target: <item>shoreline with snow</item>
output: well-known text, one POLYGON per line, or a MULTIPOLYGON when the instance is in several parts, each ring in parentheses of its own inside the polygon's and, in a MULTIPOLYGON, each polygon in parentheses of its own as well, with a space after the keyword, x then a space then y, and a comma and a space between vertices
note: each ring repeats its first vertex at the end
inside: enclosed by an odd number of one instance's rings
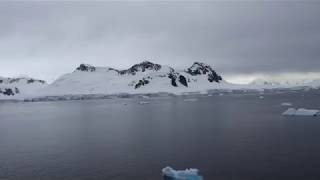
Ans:
POLYGON ((143 93, 124 93, 104 94, 100 93, 94 94, 71 94, 59 95, 37 96, 20 96, 3 99, 0 99, 0 103, 3 102, 41 102, 58 101, 89 100, 110 99, 135 98, 146 99, 151 98, 174 97, 184 97, 188 99, 196 99, 193 97, 210 97, 215 96, 220 97, 218 96, 239 95, 255 95, 258 99, 262 95, 268 95, 284 93, 288 93, 305 92, 304 90, 282 89, 268 89, 264 90, 254 89, 212 89, 205 91, 193 91, 177 93, 163 92, 159 92, 151 93, 153 92, 143 93))
POLYGON ((95 99, 122 96, 135 96, 141 94, 169 94, 172 96, 177 96, 187 94, 211 94, 217 92, 221 94, 228 93, 247 93, 254 92, 263 93, 277 91, 295 91, 315 89, 320 89, 320 83, 308 84, 303 83, 299 84, 280 83, 260 81, 254 81, 253 83, 244 85, 230 83, 225 80, 209 65, 199 62, 195 62, 188 68, 182 70, 173 68, 169 66, 156 64, 148 61, 143 62, 132 66, 128 69, 120 70, 108 67, 98 67, 86 64, 82 64, 72 72, 61 76, 51 84, 47 84, 45 81, 34 79, 29 77, 9 78, 0 77, 0 101, 43 101, 46 99, 50 101, 55 99, 68 100, 95 99))

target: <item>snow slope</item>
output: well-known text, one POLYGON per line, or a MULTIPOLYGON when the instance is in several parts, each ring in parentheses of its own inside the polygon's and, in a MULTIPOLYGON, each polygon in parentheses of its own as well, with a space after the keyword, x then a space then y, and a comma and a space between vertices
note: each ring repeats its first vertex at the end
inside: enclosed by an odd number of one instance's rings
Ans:
POLYGON ((45 81, 31 78, 29 77, 22 77, 12 78, 0 77, 0 99, 17 99, 26 97, 30 96, 34 96, 37 91, 48 85, 45 81))
POLYGON ((269 89, 303 87, 320 88, 320 80, 308 81, 303 81, 281 82, 270 79, 268 80, 258 79, 247 85, 240 85, 228 83, 209 65, 197 61, 185 69, 175 69, 169 66, 152 63, 152 62, 145 61, 134 65, 127 69, 121 70, 109 67, 98 67, 86 64, 82 64, 72 72, 61 76, 51 84, 47 84, 46 82, 27 77, 11 78, 0 78, 0 99, 21 99, 25 98, 53 96, 74 95, 86 95, 101 94, 105 95, 118 94, 123 94, 163 93, 162 92, 175 94, 194 93, 206 93, 212 90, 247 90, 262 91, 269 89))
POLYGON ((171 67, 152 63, 145 60, 144 62, 134 65, 128 69, 124 70, 119 70, 108 67, 96 67, 89 65, 81 64, 74 72, 63 75, 54 82, 45 88, 41 90, 41 95, 55 95, 78 94, 107 94, 130 93, 154 93, 161 92, 178 93, 200 91, 204 91, 209 89, 222 88, 230 84, 223 80, 211 67, 205 64, 196 62, 191 67, 184 70, 177 70, 171 67))

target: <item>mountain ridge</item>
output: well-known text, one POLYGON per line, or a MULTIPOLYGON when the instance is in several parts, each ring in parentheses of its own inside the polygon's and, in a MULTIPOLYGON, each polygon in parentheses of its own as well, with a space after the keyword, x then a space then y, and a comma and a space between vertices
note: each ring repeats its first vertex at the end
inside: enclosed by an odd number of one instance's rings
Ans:
POLYGON ((13 78, 6 78, 0 77, 0 99, 33 97, 46 96, 80 95, 101 94, 117 94, 126 93, 133 94, 156 93, 167 93, 180 94, 188 92, 202 92, 206 93, 210 90, 214 90, 251 89, 258 90, 282 88, 290 88, 299 86, 315 88, 320 88, 320 80, 316 80, 300 84, 280 83, 276 81, 267 81, 258 79, 247 85, 232 84, 224 80, 222 76, 217 73, 212 66, 201 62, 195 62, 190 66, 183 69, 176 69, 170 66, 157 64, 149 61, 142 61, 141 63, 137 63, 126 69, 118 69, 110 67, 101 67, 88 64, 81 64, 75 68, 72 72, 62 75, 53 82, 49 84, 42 80, 27 77, 13 78))
POLYGON ((127 69, 121 70, 109 67, 98 67, 87 64, 81 64, 71 73, 65 74, 49 85, 46 91, 50 94, 58 93, 59 94, 74 93, 78 94, 103 93, 107 93, 128 92, 132 93, 139 92, 155 92, 164 91, 168 88, 171 93, 175 91, 171 88, 181 89, 191 87, 197 82, 212 84, 223 82, 222 77, 215 72, 212 67, 206 64, 197 62, 190 67, 183 70, 178 70, 166 65, 162 65, 150 62, 151 61, 145 61, 133 65, 127 69))

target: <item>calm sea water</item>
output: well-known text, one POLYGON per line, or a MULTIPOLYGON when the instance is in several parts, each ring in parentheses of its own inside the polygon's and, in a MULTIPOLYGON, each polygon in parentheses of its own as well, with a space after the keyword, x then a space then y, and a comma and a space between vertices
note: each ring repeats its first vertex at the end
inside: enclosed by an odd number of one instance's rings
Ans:
POLYGON ((264 95, 264 99, 258 99, 259 95, 230 95, 206 97, 198 97, 199 101, 191 101, 185 102, 182 97, 150 99, 145 100, 133 99, 73 101, 24 103, 0 103, 0 179, 8 179, 12 180, 29 179, 53 180, 58 179, 71 179, 142 180, 161 180, 161 169, 166 166, 181 169, 192 167, 199 169, 205 180, 265 180, 320 179, 320 118, 310 117, 284 117, 280 115, 287 107, 279 106, 283 102, 292 102, 295 107, 316 108, 320 109, 320 95, 316 93, 287 93, 264 95), (151 104, 139 104, 139 101, 149 101, 151 104))

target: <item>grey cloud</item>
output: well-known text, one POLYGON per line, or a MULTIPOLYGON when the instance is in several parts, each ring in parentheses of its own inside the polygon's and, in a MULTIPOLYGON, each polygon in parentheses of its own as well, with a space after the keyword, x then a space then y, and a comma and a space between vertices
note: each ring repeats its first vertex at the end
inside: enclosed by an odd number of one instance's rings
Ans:
POLYGON ((188 66, 194 61, 203 61, 213 65, 223 74, 267 73, 294 72, 318 72, 320 68, 320 24, 318 18, 320 14, 320 3, 314 2, 255 2, 244 1, 241 2, 108 2, 0 2, 0 49, 1 75, 29 74, 41 78, 51 79, 63 73, 70 71, 80 63, 84 62, 99 65, 123 68, 145 59, 154 61, 158 63, 182 67, 188 66))

